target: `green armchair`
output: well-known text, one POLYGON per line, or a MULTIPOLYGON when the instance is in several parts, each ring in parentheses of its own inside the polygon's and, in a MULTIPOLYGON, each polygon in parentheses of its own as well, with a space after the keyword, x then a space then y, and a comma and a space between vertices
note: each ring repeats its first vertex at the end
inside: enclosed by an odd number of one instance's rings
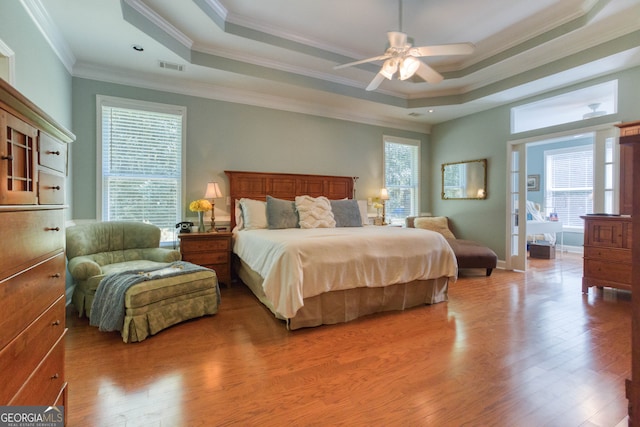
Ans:
POLYGON ((99 283, 106 274, 124 271, 160 267, 171 262, 180 260, 181 256, 178 250, 159 247, 161 232, 159 228, 153 225, 140 222, 114 221, 110 222, 101 222, 71 226, 66 229, 66 253, 68 261, 68 269, 74 283, 72 302, 81 317, 84 313, 89 318, 94 296, 99 283))

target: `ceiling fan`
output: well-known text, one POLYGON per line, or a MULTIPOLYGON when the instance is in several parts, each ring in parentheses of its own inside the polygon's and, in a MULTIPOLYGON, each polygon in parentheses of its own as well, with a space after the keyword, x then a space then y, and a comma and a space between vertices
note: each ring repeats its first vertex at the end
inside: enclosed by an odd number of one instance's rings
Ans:
POLYGON ((402 0, 399 0, 399 31, 387 32, 389 46, 383 55, 334 66, 334 70, 369 62, 384 61, 381 69, 367 87, 367 91, 375 90, 385 78, 392 80, 397 72, 399 80, 405 80, 416 74, 428 83, 436 84, 443 80, 443 76, 432 68, 417 58, 432 56, 467 55, 474 51, 474 45, 470 43, 462 43, 417 47, 413 47, 407 35, 402 32, 402 0))

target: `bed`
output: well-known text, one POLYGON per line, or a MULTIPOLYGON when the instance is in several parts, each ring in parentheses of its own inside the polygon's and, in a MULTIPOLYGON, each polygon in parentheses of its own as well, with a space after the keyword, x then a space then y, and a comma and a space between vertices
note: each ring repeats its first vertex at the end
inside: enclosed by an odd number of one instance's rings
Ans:
MULTIPOLYGON (((369 314, 443 302, 448 300, 448 286, 457 277, 457 265, 454 253, 441 234, 430 231, 397 227, 363 226, 358 213, 358 223, 351 226, 299 228, 300 226, 264 227, 264 219, 254 221, 257 212, 264 216, 260 207, 269 202, 289 204, 301 196, 317 201, 326 198, 331 200, 333 208, 347 204, 353 196, 353 177, 255 172, 225 171, 229 179, 229 193, 232 205, 231 226, 233 231, 234 269, 241 280, 278 319, 283 319, 290 330, 349 321, 369 314), (245 211, 240 215, 239 203, 245 211)), ((344 225, 345 219, 339 219, 336 211, 337 225, 344 225)), ((303 219, 300 209, 300 224, 303 219)))

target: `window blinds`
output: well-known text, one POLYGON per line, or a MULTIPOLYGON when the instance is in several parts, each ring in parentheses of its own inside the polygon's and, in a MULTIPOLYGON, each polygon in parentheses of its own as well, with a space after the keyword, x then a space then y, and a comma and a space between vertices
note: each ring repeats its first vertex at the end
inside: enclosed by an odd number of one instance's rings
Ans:
POLYGON ((546 155, 547 169, 546 204, 547 214, 554 211, 558 213, 559 220, 568 226, 583 227, 583 222, 579 217, 593 211, 593 150, 591 146, 586 150, 583 148, 579 150, 573 149, 546 155))
POLYGON ((418 205, 419 166, 418 165, 419 149, 418 145, 393 142, 386 140, 384 144, 385 154, 385 185, 389 194, 389 199, 386 203, 386 216, 394 223, 404 223, 405 217, 410 216, 417 215, 419 210, 418 205))
POLYGON ((173 240, 173 229, 180 215, 182 148, 182 115, 126 108, 122 108, 102 105, 102 149, 103 203, 102 216, 105 221, 120 220, 143 221, 159 226, 163 231, 163 241, 173 240))

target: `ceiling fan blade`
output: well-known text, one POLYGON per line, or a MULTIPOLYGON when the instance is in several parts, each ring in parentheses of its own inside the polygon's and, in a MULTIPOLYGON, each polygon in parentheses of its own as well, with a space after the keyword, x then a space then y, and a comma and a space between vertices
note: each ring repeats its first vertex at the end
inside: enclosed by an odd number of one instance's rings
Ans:
POLYGON ((421 61, 420 60, 420 65, 416 72, 416 76, 417 75, 427 82, 433 84, 441 82, 443 80, 443 76, 439 73, 421 61))
POLYGON ((356 61, 344 64, 334 66, 334 69, 339 69, 348 67, 365 63, 369 62, 386 60, 390 58, 390 56, 385 54, 385 55, 378 56, 361 60, 356 61))
POLYGON ((417 57, 434 56, 461 55, 465 55, 470 54, 474 51, 475 47, 472 43, 459 43, 457 44, 450 44, 418 47, 410 48, 410 54, 417 57))
POLYGON ((378 73, 366 88, 367 91, 372 91, 378 88, 378 87, 385 78, 381 73, 378 73))

